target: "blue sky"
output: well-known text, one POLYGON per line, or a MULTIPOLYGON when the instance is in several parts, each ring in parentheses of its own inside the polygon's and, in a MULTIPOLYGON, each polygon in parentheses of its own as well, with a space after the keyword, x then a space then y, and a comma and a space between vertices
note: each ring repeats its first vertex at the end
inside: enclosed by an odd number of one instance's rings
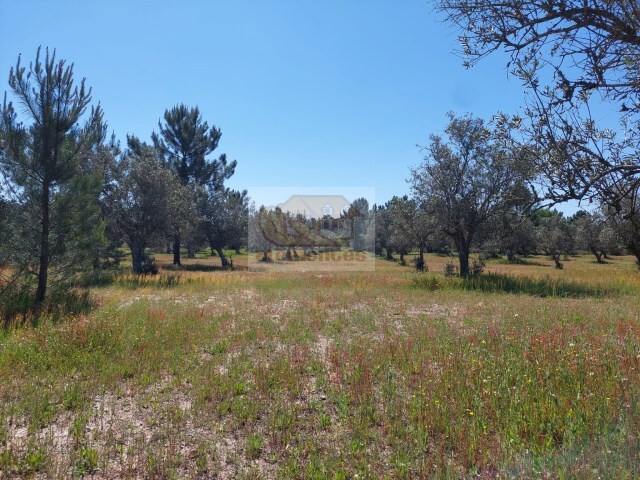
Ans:
POLYGON ((256 186, 342 187, 362 186, 375 188, 378 203, 409 192, 409 168, 422 160, 417 144, 427 145, 429 134, 441 132, 446 124, 445 112, 470 113, 487 118, 500 110, 511 114, 524 102, 523 89, 516 78, 508 78, 505 55, 495 54, 468 71, 454 53, 457 33, 437 19, 429 2, 422 0, 256 0, 167 2, 157 1, 66 1, 0 0, 0 92, 7 89, 6 79, 20 52, 26 62, 34 58, 38 45, 56 48, 58 56, 75 64, 76 78, 84 77, 103 108, 111 130, 122 140, 128 132, 147 140, 165 109, 181 102, 199 107, 205 119, 223 130, 219 150, 239 162, 230 186, 241 189, 256 186))

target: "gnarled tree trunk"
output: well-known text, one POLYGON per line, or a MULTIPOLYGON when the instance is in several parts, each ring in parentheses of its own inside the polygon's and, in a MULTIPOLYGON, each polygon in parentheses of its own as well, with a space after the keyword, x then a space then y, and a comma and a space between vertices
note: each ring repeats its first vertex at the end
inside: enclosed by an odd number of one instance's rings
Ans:
POLYGON ((419 247, 419 253, 418 260, 416 264, 416 269, 419 271, 425 271, 424 248, 423 246, 419 247))
POLYGON ((217 247, 216 250, 220 258, 222 267, 228 267, 229 265, 229 263, 224 253, 223 248, 219 247, 217 247))
POLYGON ((460 276, 465 277, 469 276, 469 264, 470 248, 471 240, 463 238, 455 238, 454 241, 457 251, 459 260, 460 270, 460 276))
POLYGON ((603 256, 603 253, 594 248, 594 249, 591 250, 592 253, 596 258, 597 263, 601 264, 604 263, 602 256, 603 256))
POLYGON ((143 265, 144 261, 144 246, 142 243, 133 241, 129 245, 132 255, 132 269, 134 273, 139 274, 145 273, 143 265))

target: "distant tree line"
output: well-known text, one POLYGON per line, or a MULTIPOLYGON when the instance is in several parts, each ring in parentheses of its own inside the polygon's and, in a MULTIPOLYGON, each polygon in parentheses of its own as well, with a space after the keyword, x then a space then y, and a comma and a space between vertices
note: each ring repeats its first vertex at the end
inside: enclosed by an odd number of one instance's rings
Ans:
MULTIPOLYGON (((414 226, 432 234, 432 249, 444 243, 458 251, 460 274, 469 274, 469 251, 502 251, 511 259, 534 252, 548 254, 561 269, 563 256, 580 249, 591 252, 599 263, 608 255, 625 250, 640 262, 640 40, 640 15, 637 2, 586 0, 437 0, 436 8, 459 32, 460 52, 469 68, 494 51, 503 49, 510 57, 507 68, 527 89, 524 117, 496 115, 489 128, 473 117, 451 118, 446 131, 448 141, 433 136, 423 164, 411 173, 412 198, 396 198, 377 210, 376 250, 401 255, 408 250, 406 216, 397 212, 415 210, 414 226), (568 219, 547 207, 570 200, 587 201, 591 209, 568 219), (598 103, 610 106, 617 128, 601 125, 593 114, 598 103), (431 227, 422 219, 426 216, 432 219, 431 227)), ((420 245, 414 234, 412 246, 420 245)))
POLYGON ((535 167, 538 159, 532 155, 533 150, 514 136, 519 131, 520 119, 498 114, 487 125, 483 120, 467 115, 461 118, 450 113, 445 137, 432 134, 430 144, 423 149, 425 155, 423 163, 411 171, 412 196, 395 197, 385 204, 374 208, 376 217, 376 253, 391 259, 396 252, 402 264, 406 254, 415 248, 419 252, 415 268, 425 270, 423 251, 457 253, 459 274, 465 276, 481 270, 481 265, 470 265, 470 254, 475 251, 482 257, 504 255, 512 262, 535 253, 549 256, 558 268, 563 268, 562 259, 579 251, 592 253, 598 263, 604 263, 608 255, 618 255, 625 251, 635 256, 640 268, 640 213, 637 209, 637 187, 611 204, 602 197, 596 207, 588 211, 582 210, 568 218, 540 203, 538 192, 540 171, 535 167))
POLYGON ((417 202, 414 198, 396 196, 383 205, 375 206, 376 224, 376 253, 390 260, 398 259, 401 264, 406 264, 405 256, 412 252, 417 254, 414 258, 416 270, 429 270, 424 258, 424 252, 458 256, 457 272, 463 276, 481 272, 484 261, 490 258, 504 257, 511 263, 521 263, 534 254, 548 256, 559 270, 563 268, 563 263, 568 257, 583 253, 593 254, 594 262, 603 264, 612 257, 627 253, 635 256, 639 266, 640 224, 637 218, 625 218, 618 214, 609 214, 605 211, 590 211, 581 210, 569 217, 555 209, 542 208, 524 213, 518 212, 516 207, 500 212, 489 221, 478 227, 467 249, 459 249, 454 239, 442 228, 437 215, 427 216, 428 206, 416 208, 417 202), (475 255, 474 264, 469 262, 475 255))
MULTIPOLYGON (((355 199, 350 214, 353 250, 369 250, 404 263, 405 256, 416 249, 415 268, 426 271, 425 252, 456 253, 460 276, 478 273, 483 265, 470 254, 506 255, 510 262, 534 253, 546 254, 562 269, 563 258, 578 251, 590 251, 598 263, 625 251, 635 256, 640 267, 640 142, 637 11, 629 12, 625 2, 613 1, 604 6, 570 0, 509 2, 447 0, 439 3, 448 20, 462 28, 461 45, 471 64, 501 46, 511 52, 515 71, 532 93, 524 118, 500 113, 486 121, 470 115, 450 115, 443 135, 432 135, 423 150, 424 160, 410 172, 411 196, 394 197, 384 205, 369 205, 365 199, 355 199), (590 116, 589 101, 594 92, 620 106, 621 135, 599 127, 590 116), (550 207, 570 199, 590 201, 591 209, 567 218, 550 207), (574 69, 566 73, 554 58, 573 58, 574 69), (553 82, 545 84, 541 72, 551 66, 553 82), (556 19, 565 25, 560 31, 550 26, 556 19), (575 71, 584 75, 569 78, 575 71)), ((140 275, 158 271, 148 249, 156 247, 173 254, 173 264, 180 267, 184 250, 189 258, 206 245, 228 267, 224 249, 248 247, 268 262, 271 246, 258 219, 265 218, 273 225, 291 220, 277 211, 268 214, 249 205, 248 192, 229 189, 224 183, 234 174, 238 162, 216 153, 222 130, 204 121, 198 109, 180 104, 166 110, 149 142, 128 134, 124 146, 108 135, 101 106, 92 106, 91 89, 74 79, 73 67, 50 52, 38 50, 35 60, 25 67, 20 57, 9 75, 9 94, 5 93, 0 113, 0 298, 18 295, 25 304, 43 305, 51 289, 63 291, 79 284, 82 278, 118 263, 125 244, 131 254, 133 272, 140 275)), ((297 222, 300 234, 319 239, 316 223, 297 222)), ((283 239, 295 256, 296 239, 283 239)))

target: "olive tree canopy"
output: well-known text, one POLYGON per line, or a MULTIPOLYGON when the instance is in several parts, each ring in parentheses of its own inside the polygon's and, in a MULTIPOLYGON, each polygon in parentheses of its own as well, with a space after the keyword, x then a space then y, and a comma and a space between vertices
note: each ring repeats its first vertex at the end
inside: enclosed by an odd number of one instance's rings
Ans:
POLYGON ((449 114, 449 124, 446 129, 446 137, 432 135, 423 163, 413 170, 410 181, 415 198, 428 209, 429 214, 433 216, 435 225, 454 242, 459 258, 461 275, 466 276, 469 272, 469 254, 482 229, 489 225, 489 220, 511 209, 514 204, 528 200, 529 194, 526 184, 532 174, 531 161, 526 153, 510 141, 509 127, 510 121, 506 116, 498 116, 493 130, 481 119, 469 116, 459 117, 449 114))

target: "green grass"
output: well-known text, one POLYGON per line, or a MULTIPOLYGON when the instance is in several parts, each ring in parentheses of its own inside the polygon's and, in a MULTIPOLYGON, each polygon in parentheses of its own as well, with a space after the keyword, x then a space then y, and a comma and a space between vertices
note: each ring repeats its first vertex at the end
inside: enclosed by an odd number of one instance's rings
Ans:
MULTIPOLYGON (((492 265, 488 274, 464 280, 435 273, 419 274, 391 262, 379 262, 377 272, 331 273, 173 272, 162 277, 122 278, 93 292, 96 308, 57 319, 43 318, 37 328, 26 327, 0 332, 0 476, 79 476, 183 478, 218 475, 236 478, 510 478, 637 478, 640 474, 640 323, 639 276, 630 259, 621 258, 601 267, 580 256, 558 273, 539 258, 540 265, 492 265)), ((427 256, 433 273, 447 258, 427 256)))

